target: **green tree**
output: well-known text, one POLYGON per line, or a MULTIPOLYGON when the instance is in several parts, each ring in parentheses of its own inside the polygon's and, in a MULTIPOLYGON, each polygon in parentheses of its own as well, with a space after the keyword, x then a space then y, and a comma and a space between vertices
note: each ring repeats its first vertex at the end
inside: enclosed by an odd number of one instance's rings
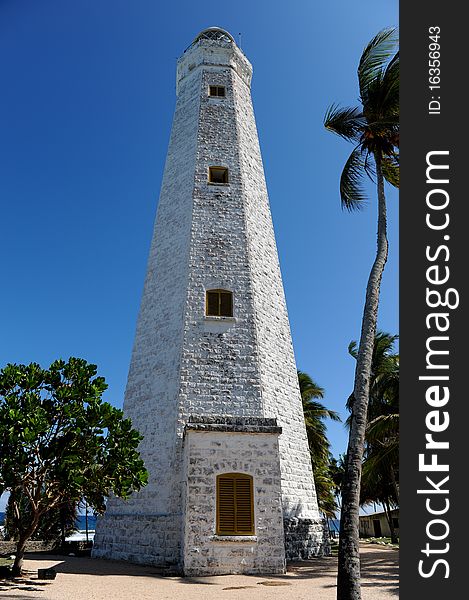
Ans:
POLYGON ((335 517, 337 506, 335 498, 335 484, 328 469, 332 458, 325 420, 328 418, 335 421, 340 421, 339 415, 334 411, 328 409, 316 399, 324 398, 324 390, 314 382, 307 373, 298 370, 298 377, 309 447, 313 469, 316 490, 319 508, 329 519, 335 517))
MULTIPOLYGON (((398 505, 399 499, 398 473, 399 463, 399 354, 394 352, 394 345, 399 336, 383 332, 378 332, 375 337, 375 341, 373 353, 369 400, 367 411, 367 423, 365 435, 365 461, 370 469, 386 469, 388 477, 393 487, 394 500, 398 505)), ((349 353, 357 360, 357 346, 355 341, 349 345, 349 353)), ((354 398, 352 393, 347 402, 347 407, 351 412, 354 398)), ((351 425, 351 416, 346 422, 349 429, 351 425)))
MULTIPOLYGON (((330 462, 327 463, 321 463, 312 468, 313 469, 316 493, 319 509, 327 519, 334 519, 336 516, 338 508, 336 492, 336 486, 330 470, 330 462)), ((332 454, 330 458, 332 461, 332 454)))
MULTIPOLYGON (((32 534, 30 539, 52 542, 63 544, 66 535, 69 535, 76 530, 76 523, 78 511, 76 503, 64 502, 63 504, 52 509, 46 513, 40 518, 36 531, 32 534)), ((5 524, 4 535, 6 540, 18 540, 22 530, 26 528, 31 520, 31 506, 28 497, 21 492, 16 491, 11 493, 9 497, 5 513, 5 524)))
POLYGON ((361 506, 378 503, 382 504, 390 530, 392 543, 398 543, 398 537, 395 530, 391 510, 399 505, 395 497, 395 489, 392 482, 389 477, 389 472, 382 464, 377 466, 365 459, 363 465, 360 498, 360 502, 361 506))
POLYGON ((28 508, 19 524, 18 539, 13 574, 20 574, 27 540, 35 533, 42 519, 53 510, 69 503, 77 505, 83 497, 98 514, 105 511, 105 498, 111 493, 123 499, 146 484, 148 475, 137 449, 142 436, 133 428, 129 419, 124 419, 122 411, 103 401, 101 397, 107 386, 103 377, 97 377, 97 367, 79 358, 71 358, 66 362, 57 359, 47 370, 34 363, 23 365, 9 364, 0 371, 0 494, 7 490, 13 495, 14 511, 19 514, 21 498, 27 497, 28 508))
MULTIPOLYGON (((360 504, 379 503, 383 505, 391 532, 392 541, 397 543, 397 536, 394 530, 391 509, 399 505, 398 471, 399 467, 399 355, 394 352, 394 345, 399 336, 379 331, 375 338, 368 408, 364 458, 362 472, 360 504)), ((357 356, 356 341, 349 344, 349 352, 356 360, 357 356)), ((346 406, 351 410, 353 402, 353 393, 346 406)), ((350 426, 350 417, 346 423, 350 426)))
POLYGON ((386 29, 377 34, 363 51, 358 68, 358 78, 361 106, 340 108, 336 105, 331 106, 327 112, 324 123, 326 128, 354 144, 354 148, 344 167, 340 180, 340 194, 343 208, 351 211, 361 208, 366 198, 361 179, 365 175, 376 181, 378 205, 377 251, 368 280, 354 383, 354 399, 346 463, 346 470, 343 484, 339 550, 337 600, 360 600, 359 515, 360 483, 370 382, 373 347, 377 321, 381 280, 388 254, 386 203, 384 188, 384 179, 398 188, 399 182, 399 58, 396 52, 397 41, 394 29, 386 29))
POLYGON ((393 502, 399 505, 399 487, 398 482, 399 460, 399 354, 389 354, 383 369, 377 376, 372 387, 366 433, 365 463, 368 469, 385 471, 387 477, 392 485, 393 493, 393 502))
POLYGON ((334 493, 336 497, 336 504, 340 509, 341 492, 343 479, 345 471, 345 454, 340 454, 338 458, 332 457, 330 462, 329 469, 330 476, 334 484, 334 493))

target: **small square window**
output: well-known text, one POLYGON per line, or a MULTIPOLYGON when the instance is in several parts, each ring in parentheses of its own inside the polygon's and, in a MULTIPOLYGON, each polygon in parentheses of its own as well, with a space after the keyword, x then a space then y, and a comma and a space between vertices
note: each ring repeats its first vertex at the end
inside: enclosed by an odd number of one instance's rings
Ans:
POLYGON ((227 290, 208 290, 206 293, 206 315, 208 316, 233 317, 233 293, 227 290))
POLYGON ((208 179, 209 183, 218 184, 228 184, 228 169, 224 167, 209 167, 209 175, 208 179))
POLYGON ((225 97, 225 87, 223 86, 209 86, 209 95, 212 97, 225 97))

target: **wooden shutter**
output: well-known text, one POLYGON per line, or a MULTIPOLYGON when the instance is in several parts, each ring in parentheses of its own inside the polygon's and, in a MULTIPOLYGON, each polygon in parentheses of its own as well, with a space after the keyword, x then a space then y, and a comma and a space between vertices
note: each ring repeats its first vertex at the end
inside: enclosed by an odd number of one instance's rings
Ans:
POLYGON ((217 476, 217 534, 222 535, 250 535, 254 533, 253 487, 253 482, 252 477, 242 474, 231 473, 217 476))
POLYGON ((252 479, 245 477, 241 478, 239 477, 235 479, 235 494, 236 498, 235 502, 236 512, 236 532, 240 534, 249 534, 253 532, 252 479))
POLYGON ((234 532, 236 528, 235 501, 235 482, 233 478, 221 476, 217 478, 217 505, 218 527, 217 533, 222 534, 229 534, 234 532))

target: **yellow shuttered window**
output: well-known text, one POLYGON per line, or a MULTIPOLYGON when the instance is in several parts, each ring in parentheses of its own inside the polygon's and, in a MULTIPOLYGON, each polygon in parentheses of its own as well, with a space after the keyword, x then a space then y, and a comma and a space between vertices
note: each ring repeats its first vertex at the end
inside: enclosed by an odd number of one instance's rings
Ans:
POLYGON ((217 476, 217 535, 250 535, 254 534, 253 485, 253 480, 251 476, 238 473, 230 473, 217 476))

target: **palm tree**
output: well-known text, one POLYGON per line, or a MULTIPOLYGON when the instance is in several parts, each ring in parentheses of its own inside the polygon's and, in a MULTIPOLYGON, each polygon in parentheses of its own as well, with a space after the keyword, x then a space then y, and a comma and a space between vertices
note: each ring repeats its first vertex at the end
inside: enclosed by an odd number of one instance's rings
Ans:
MULTIPOLYGON (((331 462, 321 463, 314 467, 314 478, 318 507, 322 514, 327 520, 336 518, 338 509, 336 487, 330 468, 331 466, 331 462)), ((330 461, 334 458, 330 455, 330 461)))
POLYGON ((328 418, 335 421, 340 421, 339 415, 334 411, 328 409, 316 399, 324 398, 324 389, 314 382, 307 373, 298 370, 298 378, 303 407, 309 447, 313 469, 316 490, 319 508, 327 518, 335 518, 337 507, 334 495, 335 489, 335 484, 329 472, 329 465, 331 461, 330 443, 327 437, 327 431, 324 420, 328 418))
MULTIPOLYGON (((399 505, 398 467, 399 467, 399 355, 392 351, 398 336, 378 331, 375 338, 372 365, 372 369, 365 438, 365 448, 361 482, 360 505, 379 502, 384 506, 391 533, 392 542, 397 542, 397 536, 394 531, 391 509, 399 505)), ((356 341, 349 344, 349 352, 356 360, 357 356, 356 341)), ((353 394, 349 397, 347 408, 351 410, 353 403, 353 394)), ((350 428, 351 418, 346 423, 350 428)))
POLYGON ((338 458, 332 457, 329 466, 329 470, 330 476, 334 484, 334 493, 336 497, 336 504, 340 509, 341 492, 344 474, 345 472, 345 454, 340 454, 338 458))
POLYGON ((368 476, 374 472, 383 472, 383 478, 390 483, 392 490, 390 497, 390 502, 395 505, 399 505, 399 488, 398 481, 399 459, 399 354, 390 354, 392 346, 397 336, 381 333, 376 336, 381 336, 381 342, 387 336, 391 345, 387 354, 374 375, 371 390, 368 411, 368 420, 365 437, 366 444, 365 451, 365 460, 363 465, 364 473, 368 476))
POLYGON ((338 413, 325 407, 326 406, 316 400, 324 398, 324 389, 314 382, 308 374, 302 371, 298 371, 299 386, 303 404, 303 409, 308 440, 313 466, 323 462, 329 462, 330 447, 330 443, 327 437, 326 428, 324 420, 328 418, 334 421, 341 421, 338 413))
POLYGON ((358 68, 358 77, 361 107, 347 107, 331 106, 327 112, 324 123, 326 128, 354 144, 354 148, 344 167, 340 181, 341 206, 350 211, 361 208, 366 200, 361 178, 366 174, 377 184, 378 212, 377 252, 368 280, 354 383, 352 415, 342 496, 337 593, 338 600, 360 600, 359 519, 360 484, 373 351, 377 320, 381 280, 388 254, 386 204, 384 189, 384 179, 398 188, 399 181, 399 57, 395 51, 397 42, 395 29, 385 29, 376 35, 363 51, 358 68))
POLYGON ((385 514, 390 530, 392 543, 398 543, 398 538, 394 526, 393 516, 391 511, 398 506, 395 496, 393 484, 389 477, 388 471, 383 462, 378 465, 370 463, 366 458, 363 464, 360 497, 361 506, 377 503, 383 505, 385 514))

